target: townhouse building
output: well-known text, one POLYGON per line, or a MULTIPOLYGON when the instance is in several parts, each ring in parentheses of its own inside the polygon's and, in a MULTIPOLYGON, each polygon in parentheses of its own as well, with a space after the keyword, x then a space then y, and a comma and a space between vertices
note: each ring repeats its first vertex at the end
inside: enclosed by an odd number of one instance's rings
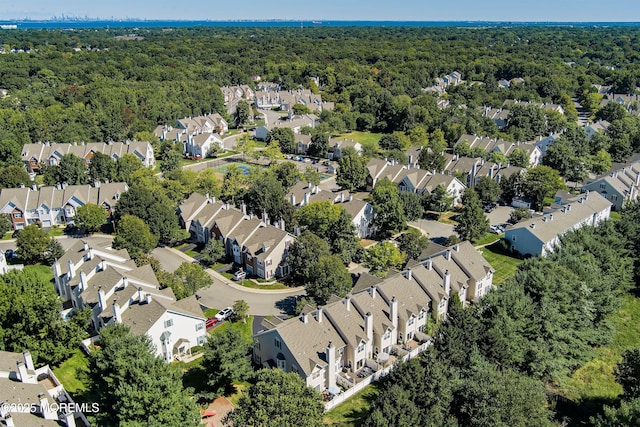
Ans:
POLYGON ((107 221, 111 220, 116 205, 121 195, 127 191, 128 187, 126 183, 105 183, 95 182, 93 186, 87 185, 78 185, 68 186, 64 184, 56 186, 47 186, 38 188, 35 183, 31 187, 17 188, 8 188, 0 190, 0 213, 10 214, 14 230, 19 230, 31 224, 38 224, 45 228, 60 225, 74 224, 75 216, 78 208, 89 203, 101 206, 106 210, 107 221))
POLYGON ((636 201, 640 192, 640 162, 634 162, 632 164, 611 172, 597 179, 588 181, 582 187, 582 192, 597 192, 607 200, 612 203, 614 210, 620 210, 626 203, 636 201))
POLYGON ((64 303, 63 317, 67 317, 77 310, 89 309, 91 313, 90 319, 94 331, 99 331, 102 327, 114 323, 121 323, 129 327, 132 333, 141 335, 146 334, 151 340, 156 354, 168 362, 190 353, 192 347, 203 345, 206 340, 205 318, 195 296, 177 300, 171 288, 162 289, 153 271, 149 265, 138 267, 125 250, 112 250, 110 238, 90 243, 81 240, 75 244, 59 259, 53 263, 54 286, 64 303))
POLYGON ((382 279, 364 274, 350 293, 345 298, 331 297, 325 306, 314 308, 308 305, 298 317, 285 320, 273 317, 263 322, 263 330, 254 335, 253 361, 259 366, 276 368, 299 374, 307 385, 319 391, 331 390, 338 386, 346 390, 354 387, 360 378, 382 368, 381 361, 394 360, 425 349, 430 340, 426 328, 429 317, 445 318, 451 296, 456 293, 464 304, 478 300, 491 289, 494 270, 468 241, 429 255, 428 259, 405 270, 382 279))

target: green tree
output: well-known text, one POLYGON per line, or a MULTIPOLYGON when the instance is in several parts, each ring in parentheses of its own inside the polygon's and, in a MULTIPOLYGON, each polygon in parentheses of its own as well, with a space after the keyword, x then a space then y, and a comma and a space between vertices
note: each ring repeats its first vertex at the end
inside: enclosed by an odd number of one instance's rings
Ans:
POLYGON ((348 152, 341 157, 338 162, 339 166, 337 171, 336 182, 342 189, 353 191, 363 186, 368 173, 367 167, 365 159, 354 152, 352 153, 348 152))
POLYGON ((76 212, 75 222, 77 226, 91 233, 94 232, 99 231, 102 226, 107 222, 107 212, 103 207, 90 203, 88 203, 79 207, 76 212))
POLYGON ((134 172, 143 168, 144 167, 141 161, 133 154, 127 154, 124 155, 116 160, 116 176, 118 181, 123 182, 131 183, 130 177, 134 172))
POLYGON ((265 149, 260 152, 261 156, 267 159, 270 164, 276 161, 284 158, 280 146, 276 141, 271 141, 265 149))
POLYGON ((421 203, 421 198, 418 194, 411 192, 401 192, 400 195, 406 220, 409 221, 414 221, 423 217, 424 213, 424 209, 421 203))
POLYGON ((297 103, 299 104, 293 104, 292 110, 295 115, 302 115, 311 113, 311 111, 307 105, 297 103))
POLYGON ((251 183, 244 196, 244 201, 249 211, 260 217, 266 211, 270 221, 275 221, 280 219, 284 219, 286 223, 291 223, 294 208, 285 197, 286 194, 285 189, 273 173, 267 172, 261 174, 251 183))
POLYGON ((286 373, 278 369, 263 369, 257 372, 255 382, 241 397, 236 408, 225 419, 225 425, 274 427, 291 426, 322 427, 324 409, 318 393, 305 385, 297 373, 286 373))
POLYGON ((530 157, 528 152, 520 148, 516 147, 511 152, 508 156, 508 160, 511 165, 519 167, 528 168, 530 164, 530 157))
POLYGON ((295 163, 291 162, 283 162, 272 166, 271 169, 274 173, 278 181, 282 184, 284 188, 289 189, 295 185, 296 183, 300 181, 301 176, 300 172, 295 163))
POLYGON ((156 356, 150 338, 144 335, 133 335, 126 326, 116 324, 100 329, 100 346, 90 353, 90 371, 96 374, 92 391, 101 409, 96 415, 97 425, 133 425, 160 426, 166 425, 199 426, 201 418, 194 401, 183 388, 181 372, 175 367, 156 356))
POLYGON ((171 150, 165 154, 160 162, 160 171, 165 175, 179 168, 180 166, 180 161, 182 158, 181 154, 175 151, 171 150))
POLYGON ((414 259, 418 259, 421 253, 426 249, 429 244, 429 240, 427 236, 424 236, 420 230, 410 227, 407 232, 400 235, 398 239, 398 246, 399 250, 407 255, 407 260, 414 259))
POLYGON ((487 176, 482 176, 477 182, 474 188, 482 204, 487 204, 496 203, 500 198, 502 191, 498 182, 495 180, 487 176))
POLYGON ((297 146, 296 148, 295 134, 291 128, 282 128, 276 127, 267 133, 266 143, 270 143, 276 141, 279 145, 281 152, 290 154, 296 152, 297 146))
POLYGON ((403 151, 407 149, 410 145, 410 140, 400 132, 394 132, 393 134, 383 135, 380 139, 378 143, 380 148, 384 150, 398 150, 403 151))
POLYGON ((107 180, 112 181, 116 180, 117 170, 117 164, 109 155, 96 151, 92 156, 88 171, 90 178, 95 181, 103 182, 107 180))
POLYGON ((29 175, 24 168, 20 166, 11 165, 3 168, 0 174, 0 188, 17 188, 21 186, 21 185, 28 186, 32 183, 29 175))
POLYGON ((43 254, 42 260, 48 265, 53 265, 56 260, 60 258, 65 254, 65 250, 59 242, 53 238, 50 238, 46 248, 43 254))
POLYGON ((84 161, 80 158, 72 154, 64 154, 60 160, 58 165, 45 167, 43 173, 45 185, 54 185, 58 183, 65 183, 69 185, 77 185, 86 184, 88 181, 88 176, 85 168, 84 161))
POLYGON ((247 181, 247 178, 244 174, 242 168, 235 164, 228 165, 220 193, 221 200, 230 201, 235 201, 241 194, 243 188, 247 181))
POLYGON ((143 220, 160 242, 167 243, 176 237, 180 232, 177 215, 175 213, 177 204, 161 192, 159 192, 150 186, 139 184, 132 186, 125 194, 124 192, 118 201, 116 213, 116 223, 118 227, 119 219, 126 215, 133 215, 143 220))
POLYGON ((237 129, 243 127, 248 124, 251 117, 251 108, 248 102, 244 100, 241 100, 237 102, 234 118, 237 129))
POLYGON ((204 359, 203 366, 206 377, 210 397, 233 393, 235 389, 233 385, 235 381, 243 381, 248 379, 251 375, 253 371, 251 365, 250 355, 252 346, 240 333, 236 328, 228 328, 220 332, 212 334, 208 337, 207 341, 204 347, 204 359))
POLYGON ((459 215, 458 223, 454 229, 458 234, 462 240, 477 240, 486 234, 489 230, 489 221, 484 212, 478 195, 473 188, 467 188, 464 193, 462 199, 463 207, 459 215))
POLYGON ((309 281, 305 283, 305 289, 308 296, 314 300, 317 305, 324 305, 332 294, 343 298, 350 290, 352 286, 352 282, 351 275, 340 258, 334 254, 329 256, 322 256, 311 264, 309 281))
POLYGON ((235 321, 241 319, 245 324, 249 315, 249 307, 245 300, 236 300, 232 306, 233 310, 233 317, 235 321))
POLYGON ((236 143, 235 150, 243 154, 243 161, 246 160, 246 156, 253 157, 257 148, 257 144, 254 140, 250 138, 248 134, 245 134, 238 138, 236 143))
POLYGON ((437 212, 440 214, 450 209, 454 199, 449 193, 447 189, 442 184, 438 184, 433 190, 430 194, 426 193, 423 196, 423 204, 426 209, 437 212))
POLYGON ((628 400, 635 399, 640 397, 640 349, 636 348, 637 349, 626 350, 623 354, 622 361, 618 363, 614 371, 614 374, 617 382, 622 386, 624 394, 624 398, 628 400))
POLYGON ((597 175, 603 174, 610 170, 612 166, 612 159, 610 154, 604 150, 598 150, 594 155, 590 156, 589 162, 590 166, 589 167, 591 171, 597 175))
POLYGON ((16 239, 17 253, 19 256, 25 263, 32 264, 39 262, 43 257, 49 243, 50 239, 47 233, 41 229, 36 225, 32 224, 25 227, 21 230, 16 239))
POLYGON ((523 182, 523 191, 524 195, 532 199, 533 203, 533 208, 537 210, 542 210, 543 202, 546 197, 553 197, 557 191, 565 187, 562 179, 557 171, 548 166, 540 165, 526 171, 523 182))
POLYGON ((181 299, 195 294, 199 290, 210 286, 213 282, 212 278, 199 264, 195 264, 188 262, 184 262, 175 270, 174 275, 178 282, 178 286, 172 288, 177 299, 181 299))
POLYGON ((405 228, 406 226, 406 218, 404 213, 404 209, 398 188, 395 184, 385 177, 377 183, 370 196, 374 211, 374 218, 373 223, 379 235, 383 237, 388 236, 405 228))
POLYGON ((291 246, 289 252, 287 259, 291 271, 291 275, 294 282, 300 284, 304 284, 311 280, 311 272, 313 265, 313 261, 319 259, 324 256, 329 256, 331 253, 327 242, 310 231, 304 230, 291 246))
POLYGON ((20 353, 24 350, 29 350, 37 366, 44 363, 57 364, 70 356, 74 349, 86 335, 84 331, 88 324, 88 312, 79 312, 68 320, 63 320, 60 315, 62 308, 62 303, 48 279, 32 270, 25 269, 21 271, 14 270, 0 277, 0 346, 0 350, 20 353))
POLYGON ((11 214, 0 214, 0 235, 3 235, 13 229, 13 224, 11 218, 11 214))
POLYGON ((406 258, 406 254, 400 251, 398 247, 391 242, 387 241, 383 241, 369 248, 365 251, 364 264, 373 274, 384 277, 390 268, 400 269, 404 265, 406 258))
POLYGON ((131 257, 135 258, 144 253, 148 253, 157 246, 158 240, 150 230, 148 225, 141 219, 132 215, 124 215, 119 221, 117 225, 115 236, 113 243, 113 247, 117 249, 127 249, 131 257))
POLYGON ((320 184, 322 176, 314 167, 309 165, 305 169, 303 173, 303 177, 306 182, 309 183, 314 186, 320 184))
POLYGON ((329 136, 327 133, 316 131, 311 138, 311 144, 309 150, 309 154, 313 156, 318 157, 324 158, 328 152, 329 148, 329 136))
POLYGON ((206 244, 201 252, 201 256, 200 261, 206 265, 211 266, 218 262, 225 257, 225 249, 223 243, 217 239, 211 238, 206 244))
POLYGON ((603 414, 590 418, 591 425, 595 427, 614 427, 633 426, 638 424, 638 420, 640 420, 640 397, 629 401, 622 401, 618 408, 606 405, 603 408, 603 414))
POLYGON ((195 182, 196 188, 194 189, 202 194, 208 194, 214 197, 220 197, 222 184, 215 171, 213 168, 208 168, 198 172, 195 182))
POLYGON ((514 224, 515 224, 525 219, 527 219, 531 218, 531 214, 527 208, 523 207, 521 207, 514 209, 510 214, 510 222, 514 224))

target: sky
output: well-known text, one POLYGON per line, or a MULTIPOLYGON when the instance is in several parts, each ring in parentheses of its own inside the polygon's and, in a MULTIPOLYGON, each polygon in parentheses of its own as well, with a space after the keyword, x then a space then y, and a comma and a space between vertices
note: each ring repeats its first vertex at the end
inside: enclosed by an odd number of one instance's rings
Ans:
POLYGON ((115 19, 132 18, 154 20, 268 20, 273 19, 296 20, 387 20, 410 21, 524 21, 589 22, 640 22, 640 0, 634 0, 416 0, 276 0, 271 2, 262 0, 72 0, 0 0, 0 20, 23 19, 46 19, 63 16, 115 19))

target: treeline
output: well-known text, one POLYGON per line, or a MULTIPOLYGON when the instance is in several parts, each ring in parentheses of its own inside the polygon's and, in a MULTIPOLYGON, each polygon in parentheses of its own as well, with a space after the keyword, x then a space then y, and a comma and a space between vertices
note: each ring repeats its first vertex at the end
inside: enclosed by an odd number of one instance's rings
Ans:
POLYGON ((336 103, 336 110, 323 118, 336 130, 407 131, 418 125, 430 132, 441 127, 450 144, 463 133, 496 133, 495 125, 474 109, 480 105, 501 106, 505 99, 554 101, 571 110, 570 96, 590 97, 592 83, 612 84, 616 93, 632 93, 640 79, 640 68, 636 63, 640 42, 637 28, 576 29, 542 28, 459 29, 455 28, 187 28, 164 33, 159 29, 136 30, 141 39, 123 39, 116 37, 135 30, 99 30, 91 32, 34 31, 0 32, 0 43, 5 51, 30 48, 30 53, 4 54, 0 63, 0 87, 7 89, 10 95, 0 100, 0 140, 63 142, 101 140, 121 140, 179 117, 215 111, 225 114, 219 86, 233 84, 253 84, 253 75, 281 84, 285 90, 302 86, 317 89, 310 78, 318 77, 323 97, 336 103), (422 92, 440 76, 459 70, 465 80, 481 83, 448 88, 451 109, 438 109, 435 96, 422 92), (526 84, 500 90, 497 80, 523 77, 526 84), (467 111, 456 108, 467 105, 467 111))
POLYGON ((607 222, 596 228, 585 228, 568 234, 562 240, 562 248, 548 257, 530 259, 521 265, 513 278, 487 295, 479 304, 462 310, 458 301, 452 304, 449 318, 439 329, 433 346, 423 355, 401 366, 389 375, 365 422, 366 426, 414 425, 437 426, 484 426, 488 425, 535 426, 551 425, 554 415, 547 398, 546 384, 553 384, 594 356, 594 348, 610 341, 613 333, 606 318, 618 308, 619 297, 638 285, 638 255, 640 206, 634 205, 623 212, 622 219, 617 222, 607 222))

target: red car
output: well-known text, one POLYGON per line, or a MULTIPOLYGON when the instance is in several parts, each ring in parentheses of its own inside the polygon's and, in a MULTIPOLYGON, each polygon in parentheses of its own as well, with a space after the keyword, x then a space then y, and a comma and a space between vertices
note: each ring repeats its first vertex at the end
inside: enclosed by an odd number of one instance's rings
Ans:
POLYGON ((207 318, 207 319, 205 323, 207 329, 211 328, 217 324, 218 323, 218 319, 214 317, 215 318, 207 318))

